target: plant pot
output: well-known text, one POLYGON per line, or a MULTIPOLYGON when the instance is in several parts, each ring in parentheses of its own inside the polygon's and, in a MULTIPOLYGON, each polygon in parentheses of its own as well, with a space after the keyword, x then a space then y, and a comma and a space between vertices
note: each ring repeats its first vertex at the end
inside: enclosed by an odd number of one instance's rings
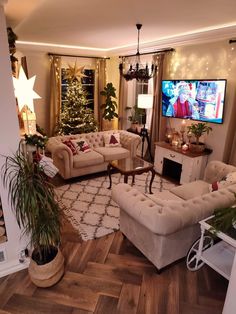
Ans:
POLYGON ((203 143, 195 144, 197 143, 190 143, 190 147, 189 148, 191 152, 196 153, 202 153, 205 149, 205 144, 203 143))
POLYGON ((137 131, 138 127, 138 123, 131 123, 131 129, 135 131, 137 131))
POLYGON ((31 280, 36 286, 41 287, 49 287, 57 283, 62 277, 64 273, 64 258, 60 250, 59 248, 54 259, 48 263, 47 263, 43 265, 39 265, 31 258, 28 271, 29 271, 29 275, 31 280))
POLYGON ((113 120, 109 121, 110 120, 103 119, 102 126, 102 130, 105 131, 113 130, 114 128, 113 124, 113 120))

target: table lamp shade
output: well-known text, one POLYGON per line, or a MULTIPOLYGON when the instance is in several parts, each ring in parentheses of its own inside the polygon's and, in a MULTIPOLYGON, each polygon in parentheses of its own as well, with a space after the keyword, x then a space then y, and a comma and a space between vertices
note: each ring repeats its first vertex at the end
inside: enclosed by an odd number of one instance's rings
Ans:
POLYGON ((153 104, 153 95, 151 94, 139 94, 138 97, 138 105, 137 103, 138 108, 147 109, 148 109, 152 108, 153 104))

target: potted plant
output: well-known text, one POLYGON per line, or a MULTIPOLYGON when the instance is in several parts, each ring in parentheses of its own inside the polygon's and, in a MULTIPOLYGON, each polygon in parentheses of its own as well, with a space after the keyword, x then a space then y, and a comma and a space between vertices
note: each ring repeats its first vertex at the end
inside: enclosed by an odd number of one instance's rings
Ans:
POLYGON ((198 123, 196 124, 192 123, 191 125, 187 127, 188 129, 188 136, 193 134, 195 136, 196 140, 197 141, 190 144, 190 149, 192 152, 196 152, 198 153, 203 152, 205 148, 205 144, 200 142, 200 137, 205 133, 209 134, 210 131, 212 131, 212 128, 205 123, 198 123))
POLYGON ((115 118, 118 118, 118 114, 116 112, 117 106, 117 102, 113 99, 116 99, 116 90, 112 83, 107 83, 107 84, 103 91, 100 92, 101 95, 105 97, 105 103, 101 105, 101 107, 103 110, 103 114, 102 116, 104 120, 111 121, 115 118))
POLYGON ((38 148, 45 149, 46 144, 48 140, 48 138, 49 137, 36 134, 32 134, 34 135, 28 134, 30 135, 25 134, 24 137, 25 137, 25 141, 27 145, 31 145, 36 147, 38 150, 38 148))
POLYGON ((59 248, 60 240, 60 231, 61 209, 56 197, 53 186, 44 172, 43 168, 36 158, 29 158, 19 148, 15 154, 5 157, 5 162, 2 167, 2 175, 3 183, 8 189, 8 197, 15 214, 18 225, 22 229, 24 234, 29 237, 31 246, 33 248, 29 268, 29 274, 33 283, 40 287, 48 287, 59 281, 63 275, 64 271, 64 259, 59 248))
POLYGON ((126 109, 127 110, 131 110, 131 112, 129 116, 128 115, 128 119, 131 123, 131 129, 136 130, 137 130, 138 125, 140 122, 140 117, 142 118, 145 113, 145 110, 137 107, 137 104, 132 107, 127 106, 126 109))

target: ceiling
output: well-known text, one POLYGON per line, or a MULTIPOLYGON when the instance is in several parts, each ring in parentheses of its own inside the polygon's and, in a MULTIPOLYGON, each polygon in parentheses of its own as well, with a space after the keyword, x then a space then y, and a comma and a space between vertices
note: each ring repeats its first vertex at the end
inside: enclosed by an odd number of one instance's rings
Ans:
POLYGON ((34 43, 32 47, 41 47, 44 51, 75 53, 103 56, 135 52, 137 44, 137 32, 135 24, 139 23, 143 24, 140 34, 141 49, 147 50, 167 47, 188 42, 222 39, 229 39, 236 36, 236 0, 200 0, 196 1, 176 0, 165 1, 155 0, 142 1, 138 0, 33 0, 9 0, 5 7, 5 12, 7 20, 7 25, 12 27, 18 37, 18 45, 23 46, 34 43))

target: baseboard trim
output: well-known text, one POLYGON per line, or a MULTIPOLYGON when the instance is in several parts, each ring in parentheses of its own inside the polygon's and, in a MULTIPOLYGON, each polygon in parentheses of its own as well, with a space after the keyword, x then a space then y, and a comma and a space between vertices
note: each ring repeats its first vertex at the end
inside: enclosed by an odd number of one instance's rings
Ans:
POLYGON ((9 262, 4 263, 0 263, 0 278, 11 274, 17 272, 26 268, 28 268, 30 260, 28 257, 24 262, 25 263, 20 263, 19 260, 16 260, 9 263, 9 262))

